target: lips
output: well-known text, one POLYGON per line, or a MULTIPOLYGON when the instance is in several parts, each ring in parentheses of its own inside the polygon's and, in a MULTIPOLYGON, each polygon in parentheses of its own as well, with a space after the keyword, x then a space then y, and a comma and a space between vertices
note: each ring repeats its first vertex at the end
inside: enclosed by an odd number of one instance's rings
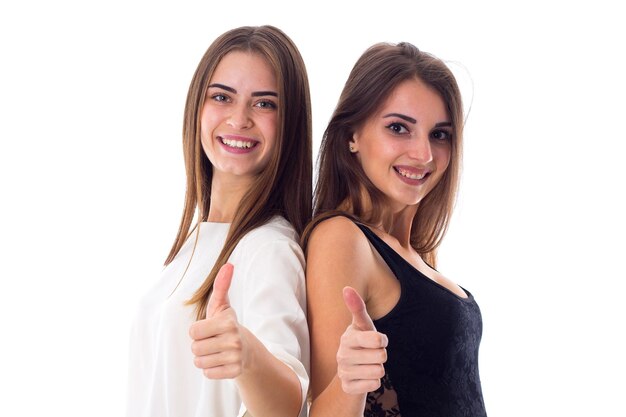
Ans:
POLYGON ((250 138, 239 136, 230 135, 226 136, 217 136, 217 139, 224 145, 228 147, 233 149, 244 150, 250 149, 256 146, 259 142, 250 138))
POLYGON ((430 172, 425 169, 406 166, 394 166, 394 170, 402 177, 411 180, 419 181, 430 175, 430 172))

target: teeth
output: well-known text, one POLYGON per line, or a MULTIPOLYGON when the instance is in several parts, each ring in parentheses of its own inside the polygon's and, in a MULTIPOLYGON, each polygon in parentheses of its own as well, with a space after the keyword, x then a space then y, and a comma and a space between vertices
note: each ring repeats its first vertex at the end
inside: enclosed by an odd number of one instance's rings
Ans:
POLYGON ((254 142, 243 141, 237 140, 232 140, 224 138, 221 138, 222 143, 233 148, 246 149, 250 148, 254 146, 254 142))
POLYGON ((426 173, 420 174, 411 173, 407 171, 400 168, 398 168, 397 171, 399 173, 404 177, 415 180, 419 180, 423 179, 426 175, 426 173))

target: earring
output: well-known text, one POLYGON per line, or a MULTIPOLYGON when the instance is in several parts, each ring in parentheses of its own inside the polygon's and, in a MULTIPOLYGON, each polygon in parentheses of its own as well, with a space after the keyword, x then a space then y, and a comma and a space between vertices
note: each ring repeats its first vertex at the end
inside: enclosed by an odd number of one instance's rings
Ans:
POLYGON ((352 145, 354 144, 350 144, 349 147, 349 149, 351 153, 355 153, 356 151, 355 147, 352 145))

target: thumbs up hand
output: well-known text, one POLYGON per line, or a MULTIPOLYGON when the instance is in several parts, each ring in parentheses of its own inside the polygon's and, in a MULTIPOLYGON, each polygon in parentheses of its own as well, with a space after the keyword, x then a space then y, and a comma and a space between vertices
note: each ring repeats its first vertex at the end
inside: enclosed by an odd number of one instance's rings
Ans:
POLYGON ((213 285, 213 289, 207 305, 206 314, 206 319, 195 322, 188 331, 193 340, 191 348, 194 355, 194 365, 203 370, 204 375, 210 379, 226 379, 238 377, 242 373, 246 345, 236 315, 229 302, 228 293, 232 279, 233 271, 233 265, 227 263, 220 269, 213 285))
POLYGON ((388 342, 386 335, 378 332, 366 310, 365 303, 357 292, 352 287, 345 287, 343 291, 344 301, 348 309, 352 314, 352 322, 341 337, 340 344, 337 354, 337 374, 342 383, 342 389, 349 394, 362 394, 376 390, 380 385, 380 379, 384 376, 385 372, 383 364, 387 359, 386 347, 388 342))
POLYGON ((208 302, 206 310, 206 318, 211 318, 222 311, 230 308, 228 293, 231 284, 233 271, 234 268, 232 264, 226 263, 220 268, 213 285, 213 289, 208 302))

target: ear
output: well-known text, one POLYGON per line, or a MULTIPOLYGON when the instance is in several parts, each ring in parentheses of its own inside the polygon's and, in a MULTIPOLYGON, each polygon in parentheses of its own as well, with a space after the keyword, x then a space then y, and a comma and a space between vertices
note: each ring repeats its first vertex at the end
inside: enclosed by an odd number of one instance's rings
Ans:
POLYGON ((355 133, 353 133, 352 138, 353 139, 349 140, 348 146, 349 144, 349 150, 351 153, 355 153, 358 152, 358 134, 356 131, 355 133))

